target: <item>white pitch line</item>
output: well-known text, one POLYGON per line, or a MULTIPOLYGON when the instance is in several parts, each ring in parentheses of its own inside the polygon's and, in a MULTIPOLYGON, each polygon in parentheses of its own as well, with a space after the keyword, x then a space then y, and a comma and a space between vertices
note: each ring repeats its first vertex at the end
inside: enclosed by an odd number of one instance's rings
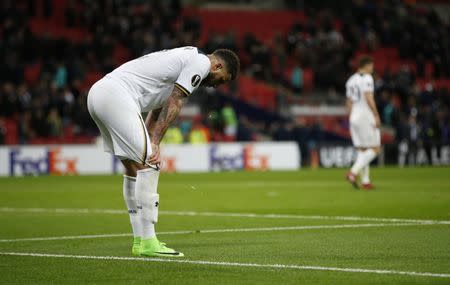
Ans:
POLYGON ((327 271, 344 272, 359 273, 385 274, 396 275, 419 276, 428 277, 450 278, 450 274, 444 273, 417 272, 413 271, 403 271, 380 269, 345 268, 317 266, 301 265, 269 264, 247 263, 210 261, 202 260, 174 259, 150 258, 125 257, 117 256, 100 256, 78 255, 54 254, 38 253, 4 252, 0 252, 0 255, 13 256, 41 257, 56 258, 86 259, 95 260, 108 260, 129 261, 152 262, 173 263, 220 266, 237 267, 265 268, 278 269, 289 269, 306 270, 327 271))
POLYGON ((41 241, 62 240, 83 239, 101 238, 118 237, 131 236, 131 234, 129 233, 122 233, 120 234, 109 234, 89 235, 67 236, 42 237, 30 238, 5 239, 0 239, 0 243, 16 242, 27 241, 41 241))
POLYGON ((125 210, 111 209, 99 209, 77 208, 20 208, 4 207, 0 207, 0 212, 18 212, 41 213, 53 213, 84 214, 124 214, 128 212, 124 209, 125 210))
POLYGON ((349 216, 334 216, 312 215, 304 215, 282 214, 266 214, 244 213, 234 213, 212 212, 179 211, 160 211, 159 213, 166 215, 194 216, 208 216, 231 217, 237 217, 258 218, 281 219, 301 219, 324 220, 329 220, 352 221, 363 221, 386 222, 394 222, 424 223, 441 224, 450 224, 450 221, 442 220, 430 220, 414 219, 392 218, 377 218, 371 217, 349 216))
MULTIPOLYGON (((380 218, 356 216, 335 216, 313 215, 276 214, 237 213, 217 212, 178 211, 159 211, 159 214, 163 215, 184 216, 202 216, 225 217, 263 218, 274 219, 295 219, 328 220, 351 221, 361 221, 384 222, 400 222, 421 223, 444 224, 450 224, 450 221, 446 220, 434 220, 414 219, 392 218, 380 218)), ((68 214, 72 213, 77 214, 126 214, 126 210, 110 209, 65 208, 22 208, 0 207, 0 212, 20 212, 43 213, 55 213, 68 214)))
MULTIPOLYGON (((212 233, 245 232, 253 232, 276 231, 310 230, 313 229, 332 229, 355 228, 385 227, 413 226, 434 225, 430 223, 380 223, 378 224, 352 224, 330 225, 297 226, 279 227, 251 228, 218 229, 196 230, 188 230, 164 232, 159 232, 158 235, 169 235, 192 234, 196 234, 201 233, 205 234, 212 233)), ((88 235, 70 236, 48 237, 25 238, 11 239, 0 239, 0 243, 27 241, 37 241, 60 240, 85 239, 96 238, 122 237, 127 236, 131 236, 131 234, 123 233, 118 234, 110 234, 88 235)))

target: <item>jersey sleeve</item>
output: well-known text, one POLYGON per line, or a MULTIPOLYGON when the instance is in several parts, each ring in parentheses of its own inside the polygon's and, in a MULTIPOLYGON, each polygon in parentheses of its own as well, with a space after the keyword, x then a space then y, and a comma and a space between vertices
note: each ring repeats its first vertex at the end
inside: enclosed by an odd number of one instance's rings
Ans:
POLYGON ((345 85, 346 95, 347 98, 350 98, 350 88, 348 80, 345 85))
POLYGON ((369 92, 374 92, 374 81, 372 76, 371 75, 367 75, 366 77, 365 75, 364 81, 362 83, 361 89, 362 93, 369 92))
POLYGON ((211 63, 208 57, 202 54, 197 54, 185 65, 176 81, 174 85, 180 89, 188 96, 197 89, 201 82, 208 74, 210 70, 211 63))

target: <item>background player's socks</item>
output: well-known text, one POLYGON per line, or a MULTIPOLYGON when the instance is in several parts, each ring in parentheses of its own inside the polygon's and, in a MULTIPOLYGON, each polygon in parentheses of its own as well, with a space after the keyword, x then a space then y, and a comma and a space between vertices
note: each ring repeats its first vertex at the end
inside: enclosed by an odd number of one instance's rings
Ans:
POLYGON ((350 171, 355 175, 359 175, 358 174, 361 170, 361 169, 367 165, 369 165, 372 160, 376 157, 376 152, 372 149, 367 149, 367 150, 360 152, 358 150, 358 153, 357 158, 350 171))
POLYGON ((142 240, 147 240, 156 237, 155 228, 155 223, 157 222, 158 216, 159 195, 157 194, 157 190, 159 175, 159 171, 151 168, 140 170, 137 171, 136 184, 136 196, 138 205, 138 209, 140 213, 142 230, 142 240))
POLYGON ((364 167, 365 166, 369 166, 372 160, 377 156, 376 152, 372 149, 368 149, 364 151, 362 156, 363 158, 364 167))
POLYGON ((361 180, 362 184, 370 184, 369 169, 369 165, 366 165, 366 166, 362 168, 361 173, 361 180))
POLYGON ((364 151, 357 150, 357 157, 351 169, 350 170, 351 173, 356 176, 359 172, 361 168, 362 170, 363 164, 363 155, 364 151))
POLYGON ((132 251, 133 255, 137 253, 135 252, 139 252, 139 246, 142 234, 142 230, 141 221, 138 210, 137 205, 135 192, 136 178, 124 175, 123 188, 123 195, 127 208, 129 215, 134 237, 132 251))

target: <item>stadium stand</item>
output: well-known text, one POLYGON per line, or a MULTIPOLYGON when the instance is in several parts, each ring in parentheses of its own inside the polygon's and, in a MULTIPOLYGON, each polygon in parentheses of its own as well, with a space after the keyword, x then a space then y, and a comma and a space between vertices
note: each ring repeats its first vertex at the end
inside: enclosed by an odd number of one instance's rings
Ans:
MULTIPOLYGON (((235 85, 211 93, 205 90, 206 97, 219 96, 221 104, 211 104, 210 99, 192 98, 192 103, 202 105, 203 113, 219 112, 225 102, 231 103, 240 117, 241 137, 257 140, 276 139, 294 139, 304 146, 328 137, 340 140, 349 139, 344 115, 307 118, 290 117, 288 107, 298 105, 343 104, 344 82, 353 69, 355 60, 364 53, 375 58, 377 102, 385 129, 385 141, 408 141, 445 144, 450 142, 449 107, 450 103, 449 26, 433 10, 423 6, 399 1, 357 1, 333 4, 329 0, 323 3, 277 11, 255 10, 224 10, 182 6, 180 1, 115 1, 78 1, 60 0, 8 1, 0 3, 0 56, 3 64, 0 68, 0 144, 84 143, 93 141, 98 131, 87 114, 85 99, 89 87, 106 73, 127 60, 156 50, 184 45, 201 46, 206 52, 221 47, 236 50, 242 61, 242 73, 235 85), (277 128, 289 124, 285 131, 292 134, 280 135, 277 128), (418 138, 410 138, 411 128, 418 128, 418 138), (304 133, 315 133, 312 139, 304 133), (261 119, 261 114, 272 121, 261 119)), ((220 134, 220 128, 205 116, 187 119, 202 123, 220 134)), ((214 135, 211 140, 220 140, 224 135, 214 135)))

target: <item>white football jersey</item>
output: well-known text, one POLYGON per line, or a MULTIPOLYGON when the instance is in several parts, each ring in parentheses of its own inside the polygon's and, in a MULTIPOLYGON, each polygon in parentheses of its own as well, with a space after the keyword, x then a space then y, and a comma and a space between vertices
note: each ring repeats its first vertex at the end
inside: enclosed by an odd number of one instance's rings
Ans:
POLYGON ((352 108, 350 117, 365 117, 366 115, 371 118, 374 118, 372 112, 364 95, 365 92, 374 92, 374 81, 372 76, 369 74, 354 73, 347 81, 346 84, 346 97, 352 101, 352 108))
POLYGON ((189 95, 198 88, 201 82, 209 73, 211 65, 209 58, 195 47, 188 46, 173 49, 160 51, 151 53, 125 63, 114 70, 106 76, 114 79, 126 89, 140 108, 141 112, 145 112, 162 107, 172 92, 175 84, 187 95, 189 95))

